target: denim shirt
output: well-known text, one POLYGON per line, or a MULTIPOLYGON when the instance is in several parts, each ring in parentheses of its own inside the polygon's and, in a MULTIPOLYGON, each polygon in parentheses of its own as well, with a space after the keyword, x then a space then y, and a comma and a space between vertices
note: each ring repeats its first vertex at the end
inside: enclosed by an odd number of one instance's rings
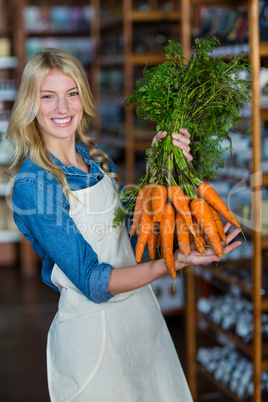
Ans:
MULTIPOLYGON (((69 215, 70 205, 64 194, 61 186, 52 175, 28 158, 23 164, 15 180, 12 199, 14 220, 21 232, 31 243, 34 250, 42 259, 42 277, 43 281, 57 291, 51 280, 51 274, 55 262, 67 276, 82 293, 91 300, 97 303, 108 301, 112 297, 107 290, 112 267, 108 262, 99 263, 97 255, 88 242, 87 243, 69 215)), ((99 163, 94 161, 90 158, 86 147, 76 142, 76 150, 83 158, 90 168, 90 175, 73 166, 65 166, 54 156, 50 154, 55 163, 60 166, 66 176, 69 187, 73 191, 86 188, 97 183, 103 176, 99 163)), ((110 160, 108 172, 118 172, 114 163, 110 160)))

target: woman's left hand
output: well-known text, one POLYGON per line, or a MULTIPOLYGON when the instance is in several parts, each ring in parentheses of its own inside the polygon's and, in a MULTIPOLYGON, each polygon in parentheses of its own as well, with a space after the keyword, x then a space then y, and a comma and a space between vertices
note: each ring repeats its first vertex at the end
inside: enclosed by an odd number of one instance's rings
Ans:
MULTIPOLYGON (((187 129, 181 128, 180 128, 178 133, 172 133, 173 140, 173 144, 181 149, 187 161, 188 162, 192 161, 193 157, 190 153, 190 135, 187 129)), ((166 137, 167 133, 166 131, 159 131, 154 137, 152 143, 152 144, 157 143, 159 139, 164 138, 166 137)))

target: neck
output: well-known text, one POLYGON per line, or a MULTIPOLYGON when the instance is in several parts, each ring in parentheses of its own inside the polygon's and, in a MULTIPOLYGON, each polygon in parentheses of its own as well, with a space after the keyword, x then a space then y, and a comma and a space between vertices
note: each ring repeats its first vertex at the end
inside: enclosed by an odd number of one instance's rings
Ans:
POLYGON ((78 156, 75 149, 75 138, 73 137, 66 140, 62 140, 50 142, 48 141, 46 142, 46 146, 49 152, 50 152, 66 166, 71 165, 76 165, 78 158, 78 156))

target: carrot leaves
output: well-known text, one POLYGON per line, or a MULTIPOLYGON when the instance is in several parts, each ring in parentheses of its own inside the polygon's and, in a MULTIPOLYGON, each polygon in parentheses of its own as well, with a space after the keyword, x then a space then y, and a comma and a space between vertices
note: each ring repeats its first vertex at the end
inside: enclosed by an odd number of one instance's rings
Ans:
MULTIPOLYGON (((137 80, 135 88, 125 101, 126 106, 135 105, 137 117, 154 123, 156 132, 160 131, 167 131, 168 135, 151 146, 146 153, 146 162, 147 170, 137 188, 149 183, 161 184, 168 187, 177 183, 186 195, 192 198, 196 197, 196 189, 204 179, 213 179, 216 175, 217 169, 224 166, 224 153, 231 148, 231 131, 243 117, 244 108, 251 102, 250 80, 242 77, 241 71, 250 78, 252 70, 246 55, 231 56, 224 59, 220 56, 212 57, 213 50, 221 44, 215 36, 204 39, 195 39, 191 58, 187 59, 180 44, 170 40, 165 48, 166 54, 166 61, 156 66, 145 65, 142 78, 137 80), (191 135, 191 152, 193 159, 192 163, 187 162, 181 149, 175 146, 172 141, 172 133, 179 132, 179 128, 187 128, 191 135), (222 143, 228 139, 230 147, 223 148, 222 143)), ((128 207, 133 207, 136 198, 128 197, 128 207)), ((127 195, 123 192, 121 198, 127 195)), ((116 217, 118 224, 120 216, 116 217)))
MULTIPOLYGON (((250 102, 250 82, 246 79, 240 78, 239 73, 244 70, 251 75, 251 67, 245 54, 231 57, 227 60, 220 57, 212 57, 213 49, 219 45, 219 41, 215 36, 201 40, 196 38, 191 59, 185 58, 180 44, 170 40, 166 49, 166 61, 154 67, 145 66, 142 78, 136 82, 136 87, 127 98, 125 104, 128 106, 136 104, 137 117, 154 122, 156 131, 162 130, 169 133, 176 132, 182 127, 187 128, 191 135, 191 151, 194 158, 193 166, 199 178, 214 178, 218 168, 223 166, 225 150, 221 146, 221 142, 226 139, 230 141, 230 131, 242 118, 245 105, 250 102)), ((173 147, 172 153, 181 152, 173 147)))

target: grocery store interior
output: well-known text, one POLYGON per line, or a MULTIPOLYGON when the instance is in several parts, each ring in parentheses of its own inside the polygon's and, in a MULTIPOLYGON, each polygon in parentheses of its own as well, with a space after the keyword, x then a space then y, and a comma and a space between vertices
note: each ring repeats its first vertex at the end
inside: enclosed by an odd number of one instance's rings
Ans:
POLYGON ((83 65, 93 92, 97 114, 89 133, 109 154, 118 168, 122 185, 136 185, 145 172, 146 150, 150 147, 156 128, 152 123, 138 117, 133 106, 125 106, 125 100, 142 76, 145 65, 156 66, 165 62, 165 49, 170 40, 180 43, 186 59, 190 60, 196 37, 202 39, 215 36, 220 42, 210 57, 221 58, 226 63, 242 54, 252 67, 252 73, 241 71, 240 78, 249 81, 251 101, 245 104, 236 126, 230 128, 230 141, 224 139, 219 145, 223 158, 209 182, 234 214, 243 231, 242 246, 223 256, 218 264, 190 266, 177 276, 176 287, 169 273, 151 284, 170 331, 195 402, 268 401, 268 134, 268 2, 262 0, 65 0, 0 0, 0 357, 0 400, 4 402, 49 402, 46 372, 46 344, 49 327, 57 310, 59 294, 43 283, 41 277, 41 259, 33 251, 30 243, 18 230, 13 220, 11 200, 13 178, 6 172, 14 152, 14 145, 5 137, 12 108, 25 64, 33 54, 47 47, 58 48, 75 55, 83 65))

